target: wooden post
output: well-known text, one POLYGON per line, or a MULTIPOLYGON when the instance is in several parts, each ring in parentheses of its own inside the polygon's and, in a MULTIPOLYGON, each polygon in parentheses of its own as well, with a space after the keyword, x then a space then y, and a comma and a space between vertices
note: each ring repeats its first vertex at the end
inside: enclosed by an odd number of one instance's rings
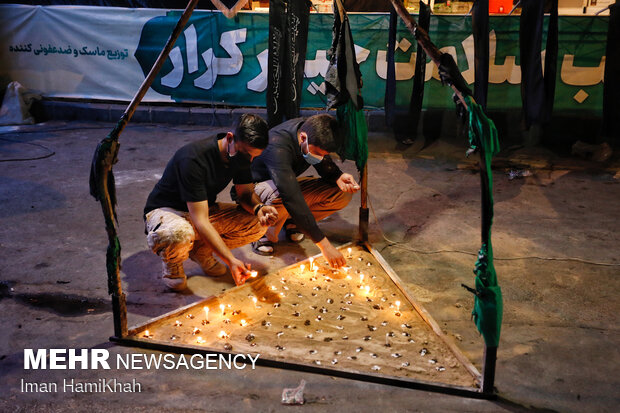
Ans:
POLYGON ((156 76, 165 62, 177 39, 184 28, 199 0, 191 0, 182 14, 156 61, 115 127, 104 141, 108 140, 112 148, 109 153, 110 159, 108 159, 102 177, 103 195, 100 199, 105 219, 109 242, 107 258, 108 285, 112 300, 114 327, 114 333, 116 337, 126 337, 128 333, 127 322, 126 296, 122 290, 120 275, 120 243, 117 236, 114 205, 109 190, 108 177, 112 175, 113 164, 117 161, 116 157, 119 147, 118 138, 133 115, 137 107, 150 87, 156 76))
POLYGON ((369 214, 368 203, 368 187, 367 189, 368 181, 368 172, 367 174, 368 163, 366 162, 361 173, 361 189, 360 196, 361 204, 359 210, 359 238, 361 242, 367 242, 368 240, 369 214))
POLYGON ((487 347, 485 343, 483 367, 482 392, 486 394, 494 394, 494 379, 495 377, 496 365, 497 347, 487 347))

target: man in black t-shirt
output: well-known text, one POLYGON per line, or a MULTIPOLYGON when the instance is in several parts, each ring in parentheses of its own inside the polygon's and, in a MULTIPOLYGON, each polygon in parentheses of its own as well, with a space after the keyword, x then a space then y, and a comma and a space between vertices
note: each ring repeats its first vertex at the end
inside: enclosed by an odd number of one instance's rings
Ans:
MULTIPOLYGON (((330 265, 337 268, 346 264, 344 257, 330 242, 317 225, 317 222, 345 207, 350 201, 353 193, 360 189, 352 175, 342 172, 328 154, 337 150, 339 146, 339 136, 337 119, 327 114, 320 114, 305 118, 291 119, 269 130, 269 144, 263 152, 252 164, 252 175, 257 183, 255 190, 264 204, 275 206, 278 212, 278 218, 275 224, 267 230, 266 236, 253 244, 253 250, 260 255, 270 254, 273 250, 273 243, 277 242, 279 233, 289 215, 297 230, 309 236, 318 247, 330 265), (321 178, 300 177, 310 166, 314 166, 321 178)), ((289 228, 286 233, 290 240, 298 242, 294 237, 293 229, 289 228)))
POLYGON ((243 284, 250 274, 250 267, 233 256, 230 250, 257 240, 265 233, 268 225, 274 224, 277 218, 277 209, 263 205, 255 193, 250 167, 251 160, 261 154, 268 141, 268 128, 265 121, 256 115, 242 115, 234 134, 230 132, 217 135, 188 144, 179 149, 168 163, 161 178, 148 197, 144 211, 148 245, 163 261, 163 281, 171 290, 180 291, 187 287, 183 264, 187 257, 197 262, 207 276, 220 276, 226 272, 226 267, 214 258, 214 252, 228 265, 236 285, 243 284), (217 195, 232 181, 239 196, 239 206, 216 202, 217 195))

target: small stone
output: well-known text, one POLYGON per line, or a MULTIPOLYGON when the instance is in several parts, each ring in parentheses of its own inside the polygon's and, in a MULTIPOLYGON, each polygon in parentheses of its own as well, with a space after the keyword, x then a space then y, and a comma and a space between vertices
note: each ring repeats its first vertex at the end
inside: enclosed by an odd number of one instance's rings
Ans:
POLYGON ((267 327, 271 326, 271 322, 264 320, 261 323, 261 325, 267 327))
POLYGON ((280 303, 275 303, 274 302, 273 307, 276 308, 280 307, 280 303))
POLYGON ((224 349, 228 351, 230 351, 234 348, 233 347, 230 343, 225 343, 224 345, 224 349))
POLYGON ((376 326, 368 325, 367 326, 368 330, 371 331, 376 331, 377 329, 377 327, 376 326))
POLYGON ((394 332, 390 331, 391 332, 386 333, 388 337, 393 337, 395 336, 394 332))
POLYGON ((381 306, 377 304, 374 304, 373 307, 373 309, 378 310, 382 309, 381 308, 381 306))
POLYGON ((280 345, 276 345, 275 347, 278 351, 282 351, 285 350, 285 347, 284 347, 280 345))
POLYGON ((388 322, 386 321, 384 321, 382 322, 381 323, 382 326, 387 326, 388 324, 388 322))
POLYGON ((344 329, 344 326, 336 326, 337 329, 342 330, 344 329))
POLYGON ((276 334, 278 338, 282 336, 284 334, 281 330, 280 332, 277 332, 276 334))
POLYGON ((357 360, 357 356, 348 356, 347 359, 352 360, 357 360))
POLYGON ((338 363, 338 360, 336 359, 334 359, 330 362, 334 365, 338 363))
POLYGON ((371 262, 367 262, 367 264, 366 265, 370 267, 371 265, 372 267, 372 263, 371 262))
POLYGON ((440 372, 442 372, 446 370, 445 367, 441 366, 437 367, 436 366, 436 370, 440 372))
POLYGON ((377 358, 378 356, 378 355, 374 353, 370 353, 370 356, 373 358, 377 358))
POLYGON ((340 351, 336 351, 335 350, 334 355, 339 355, 343 353, 340 351))
POLYGON ((306 338, 311 339, 313 339, 313 335, 312 334, 308 334, 306 337, 306 338))
POLYGON ((246 341, 251 342, 255 340, 255 336, 251 333, 249 334, 245 337, 246 341))
POLYGON ((315 354, 318 352, 316 350, 312 349, 313 350, 309 350, 309 354, 315 354))
POLYGON ((176 335, 173 334, 170 338, 170 340, 174 340, 172 341, 179 339, 180 337, 176 335))
POLYGON ((410 362, 406 361, 401 364, 402 367, 406 367, 410 366, 410 362))
POLYGON ((311 324, 310 320, 305 320, 304 323, 305 326, 309 326, 311 324))
POLYGON ((437 360, 435 359, 429 359, 429 363, 432 364, 436 364, 437 362, 437 360))
POLYGON ((329 298, 325 301, 329 304, 331 304, 335 301, 331 298, 329 298))
POLYGON ((321 361, 317 360, 315 360, 314 363, 318 365, 321 365, 321 361))
POLYGON ((338 320, 342 320, 346 318, 346 317, 342 315, 338 315, 336 319, 338 320))
POLYGON ((357 347, 356 350, 356 352, 360 352, 363 351, 363 347, 357 347))
POLYGON ((372 337, 370 336, 364 336, 363 339, 365 341, 370 341, 372 337))
POLYGON ((320 334, 321 333, 324 331, 322 329, 318 329, 316 330, 315 331, 315 332, 320 334))
POLYGON ((363 316, 359 319, 361 319, 361 321, 367 321, 368 319, 368 317, 367 316, 363 316))
POLYGON ((402 332, 401 334, 403 335, 401 336, 410 337, 410 333, 406 332, 402 332))
POLYGON ((320 313, 325 313, 329 311, 324 307, 323 307, 320 309, 319 310, 320 313))
POLYGON ((194 319, 194 316, 191 314, 187 314, 186 317, 190 319, 194 319))
POLYGON ((381 369, 380 366, 376 365, 375 365, 370 368, 374 371, 377 371, 381 369))
POLYGON ((391 356, 395 358, 399 358, 403 356, 399 353, 392 353, 391 356))
POLYGON ((412 326, 406 323, 402 324, 401 325, 402 328, 406 328, 411 329, 412 327, 412 326))
POLYGON ((428 352, 429 351, 425 348, 423 348, 422 350, 421 348, 420 354, 421 356, 425 356, 428 352))
POLYGON ((256 344, 257 343, 253 342, 251 343, 250 344, 251 348, 252 347, 256 346, 256 344))
POLYGON ((348 336, 344 336, 343 335, 342 340, 348 340, 348 336))
POLYGON ((322 319, 323 318, 319 315, 316 317, 316 321, 321 321, 322 319))
POLYGON ((325 337, 323 341, 326 342, 330 342, 334 339, 331 337, 325 337))
POLYGON ((299 312, 295 312, 291 314, 294 316, 297 317, 301 316, 300 315, 300 313, 299 312))

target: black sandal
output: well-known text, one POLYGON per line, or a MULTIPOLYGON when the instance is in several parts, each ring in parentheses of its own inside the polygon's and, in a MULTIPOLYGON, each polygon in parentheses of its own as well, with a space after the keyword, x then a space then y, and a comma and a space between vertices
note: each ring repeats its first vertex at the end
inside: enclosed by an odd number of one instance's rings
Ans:
POLYGON ((253 252, 259 255, 265 256, 269 256, 273 255, 274 250, 274 246, 273 242, 269 241, 267 238, 263 237, 257 241, 251 243, 252 248, 253 252), (271 248, 271 251, 267 251, 261 250, 261 247, 266 247, 271 248))

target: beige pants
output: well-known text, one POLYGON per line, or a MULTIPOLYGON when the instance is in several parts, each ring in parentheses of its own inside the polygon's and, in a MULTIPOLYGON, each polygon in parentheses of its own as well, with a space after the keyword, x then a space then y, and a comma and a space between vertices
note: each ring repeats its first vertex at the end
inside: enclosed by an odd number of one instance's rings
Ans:
MULTIPOLYGON (((181 263, 192 255, 200 253, 199 255, 212 254, 213 250, 210 245, 201 240, 191 221, 189 213, 168 208, 160 208, 149 212, 146 216, 147 241, 149 248, 165 262, 174 263, 181 263)), ((209 208, 209 220, 229 249, 233 249, 248 244, 261 238, 268 228, 261 226, 255 217, 237 205, 225 203, 217 203, 209 208)))
MULTIPOLYGON (((302 177, 297 179, 301 188, 302 194, 316 221, 319 221, 340 210, 347 206, 352 198, 352 194, 340 190, 336 184, 331 184, 320 178, 306 177, 302 177)), ((275 225, 269 228, 268 235, 271 241, 275 241, 285 222, 289 218, 289 214, 284 205, 277 189, 272 180, 257 183, 255 186, 255 191, 265 205, 271 205, 277 209, 278 213, 278 220, 275 225)))

